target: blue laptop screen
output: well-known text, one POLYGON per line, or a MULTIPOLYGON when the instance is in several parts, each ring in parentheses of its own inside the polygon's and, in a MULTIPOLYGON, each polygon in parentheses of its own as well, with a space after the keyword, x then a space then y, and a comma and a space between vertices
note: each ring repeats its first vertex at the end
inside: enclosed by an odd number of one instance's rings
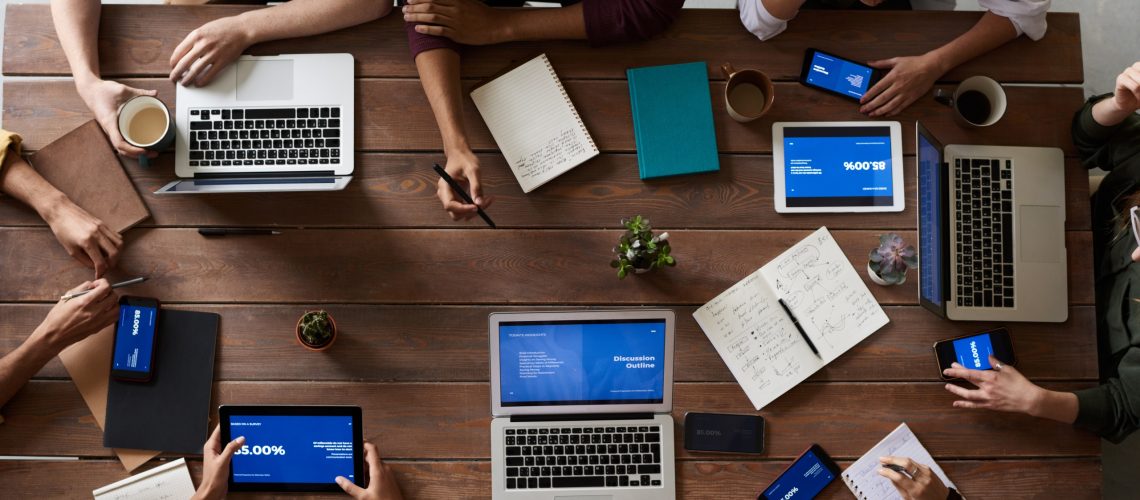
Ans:
POLYGON ((660 404, 664 399, 666 326, 665 320, 646 320, 591 321, 583 322, 512 322, 499 324, 499 350, 501 402, 504 407, 519 406, 626 404, 660 404))
POLYGON ((943 199, 945 195, 940 172, 942 165, 942 154, 938 147, 919 132, 917 154, 918 170, 920 291, 920 298, 941 308, 945 299, 944 295, 942 266, 945 258, 942 245, 943 231, 941 224, 943 220, 943 199))

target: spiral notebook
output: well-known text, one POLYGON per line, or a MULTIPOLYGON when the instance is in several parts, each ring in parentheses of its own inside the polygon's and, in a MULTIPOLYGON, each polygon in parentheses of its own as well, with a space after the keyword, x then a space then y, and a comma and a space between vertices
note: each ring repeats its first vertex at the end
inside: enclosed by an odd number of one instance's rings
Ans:
POLYGON ((890 456, 908 457, 917 463, 929 466, 948 488, 956 488, 908 426, 903 422, 884 439, 846 469, 841 476, 844 482, 855 496, 861 500, 893 500, 902 498, 890 480, 878 474, 880 467, 879 457, 890 456))
POLYGON ((543 54, 472 90, 471 97, 524 192, 528 193, 591 158, 598 155, 599 151, 546 55, 543 54))

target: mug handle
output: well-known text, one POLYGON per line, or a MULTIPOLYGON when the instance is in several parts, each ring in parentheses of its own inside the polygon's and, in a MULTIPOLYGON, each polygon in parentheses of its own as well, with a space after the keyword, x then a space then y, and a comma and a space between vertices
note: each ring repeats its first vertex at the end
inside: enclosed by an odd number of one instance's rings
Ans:
POLYGON ((147 169, 150 167, 149 160, 149 159, 145 153, 138 157, 138 161, 141 168, 147 169))
POLYGON ((946 93, 944 89, 939 88, 934 91, 934 100, 939 103, 949 107, 954 107, 954 100, 953 96, 946 93))
POLYGON ((733 66, 729 63, 724 63, 721 67, 722 72, 726 79, 731 78, 736 72, 733 66))

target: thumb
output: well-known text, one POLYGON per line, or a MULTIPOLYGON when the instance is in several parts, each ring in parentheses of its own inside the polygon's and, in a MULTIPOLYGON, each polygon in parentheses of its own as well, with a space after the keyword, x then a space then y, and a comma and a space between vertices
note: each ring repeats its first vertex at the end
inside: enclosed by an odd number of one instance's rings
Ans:
POLYGON ((157 96, 157 90, 151 89, 140 89, 132 87, 126 86, 128 93, 132 96, 149 96, 153 97, 157 96))
POLYGON ((231 458, 237 450, 243 446, 245 442, 245 438, 241 436, 228 443, 219 456, 221 463, 228 463, 231 458))
POLYGON ((364 492, 364 490, 343 476, 337 476, 335 480, 339 487, 340 486, 345 493, 355 498, 360 498, 364 492))
POLYGON ((893 68, 897 62, 897 58, 890 58, 890 59, 870 61, 869 60, 868 65, 877 69, 886 69, 893 68))
POLYGON ((1140 247, 1139 247, 1133 251, 1131 255, 1132 261, 1136 262, 1140 262, 1140 247))

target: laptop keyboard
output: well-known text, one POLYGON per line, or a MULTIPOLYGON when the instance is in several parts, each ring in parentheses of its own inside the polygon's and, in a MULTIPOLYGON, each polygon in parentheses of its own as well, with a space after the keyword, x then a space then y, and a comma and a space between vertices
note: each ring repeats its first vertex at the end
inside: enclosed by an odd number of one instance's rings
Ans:
POLYGON ((963 307, 1014 308, 1014 255, 1012 189, 1012 165, 1009 159, 972 159, 960 158, 955 160, 956 258, 957 305, 963 307))
POLYGON ((336 165, 340 163, 340 151, 342 131, 340 106, 325 107, 243 108, 190 108, 189 163, 191 167, 210 167, 288 165, 336 165))
POLYGON ((622 427, 596 427, 506 428, 505 433, 506 489, 593 488, 662 487, 661 444, 660 425, 622 427))

